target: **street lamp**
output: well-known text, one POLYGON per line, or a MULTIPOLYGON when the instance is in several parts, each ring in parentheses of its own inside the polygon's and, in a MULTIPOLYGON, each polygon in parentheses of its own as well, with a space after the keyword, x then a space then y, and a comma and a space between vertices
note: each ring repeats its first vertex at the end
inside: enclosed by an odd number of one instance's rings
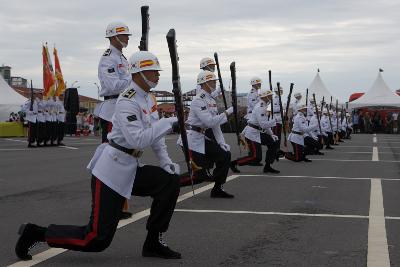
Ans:
POLYGON ((99 100, 99 93, 100 89, 99 85, 95 82, 94 81, 94 86, 95 84, 98 90, 97 91, 98 95, 97 100, 99 100))
POLYGON ((71 85, 71 87, 73 87, 75 83, 79 82, 78 81, 74 81, 71 85))

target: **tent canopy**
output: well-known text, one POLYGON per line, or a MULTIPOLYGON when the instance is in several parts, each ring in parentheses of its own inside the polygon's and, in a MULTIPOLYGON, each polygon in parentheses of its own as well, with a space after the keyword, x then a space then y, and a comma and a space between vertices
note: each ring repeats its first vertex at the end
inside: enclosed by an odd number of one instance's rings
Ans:
POLYGON ((27 99, 18 93, 8 85, 8 83, 4 80, 2 76, 0 74, 0 121, 6 121, 8 118, 10 113, 13 112, 17 112, 21 110, 21 105, 25 103, 27 99))
POLYGON ((391 91, 381 75, 380 71, 375 81, 371 87, 364 95, 357 99, 349 103, 351 108, 368 107, 400 107, 400 97, 395 92, 391 91))
MULTIPOLYGON (((332 97, 332 103, 335 103, 337 98, 332 95, 325 85, 320 76, 319 70, 311 83, 308 89, 309 89, 309 99, 312 99, 314 92, 316 99, 317 103, 320 103, 324 97, 325 102, 328 103, 330 102, 330 98, 332 97)), ((303 97, 305 100, 305 95, 303 97)))

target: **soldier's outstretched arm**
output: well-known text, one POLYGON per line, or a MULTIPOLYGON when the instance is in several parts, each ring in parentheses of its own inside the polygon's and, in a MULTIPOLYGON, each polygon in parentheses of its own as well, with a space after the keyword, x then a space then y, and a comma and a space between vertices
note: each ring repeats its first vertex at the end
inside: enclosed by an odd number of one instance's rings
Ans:
POLYGON ((168 133, 172 128, 172 124, 177 121, 175 117, 169 118, 163 118, 151 125, 151 127, 147 128, 143 125, 143 121, 141 119, 141 114, 142 110, 138 104, 129 100, 120 100, 117 106, 115 111, 114 116, 116 116, 116 120, 112 120, 117 122, 126 140, 133 148, 142 150, 158 141, 168 133))
POLYGON ((208 128, 212 128, 219 125, 227 122, 227 117, 225 113, 222 113, 218 115, 214 116, 213 117, 210 111, 209 111, 207 107, 207 103, 205 101, 197 100, 193 100, 191 105, 191 109, 204 125, 208 128))

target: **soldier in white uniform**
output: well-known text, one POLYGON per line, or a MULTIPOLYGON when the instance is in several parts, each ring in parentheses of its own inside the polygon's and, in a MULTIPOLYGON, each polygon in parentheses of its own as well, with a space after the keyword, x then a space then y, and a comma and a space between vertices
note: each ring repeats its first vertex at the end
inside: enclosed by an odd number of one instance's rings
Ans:
POLYGON ((304 104, 297 107, 297 113, 293 120, 293 125, 291 133, 289 135, 287 140, 290 141, 293 147, 293 152, 287 152, 285 156, 287 159, 298 162, 303 161, 308 162, 312 161, 305 157, 304 150, 304 133, 309 132, 309 127, 306 120, 305 115, 307 108, 304 104))
POLYGON ((264 173, 279 173, 279 171, 272 168, 271 165, 277 157, 277 151, 279 147, 279 140, 277 136, 273 134, 272 129, 271 128, 276 126, 276 119, 272 117, 270 113, 271 109, 267 108, 272 99, 272 92, 269 90, 261 91, 259 96, 260 98, 258 102, 255 106, 248 120, 248 124, 243 131, 246 141, 249 146, 249 155, 238 159, 232 162, 232 165, 240 165, 238 166, 247 165, 258 166, 262 159, 262 145, 269 147, 266 152, 264 171, 264 173))
POLYGON ((63 98, 62 95, 55 97, 56 101, 55 102, 55 108, 57 115, 57 145, 60 146, 60 145, 63 146, 65 145, 62 143, 63 137, 64 139, 65 120, 65 110, 63 100, 62 102, 63 98))
POLYGON ((252 87, 250 91, 247 95, 247 113, 245 117, 247 120, 251 117, 251 114, 255 106, 259 100, 259 92, 257 92, 261 89, 262 81, 259 77, 253 77, 252 79, 251 77, 250 83, 252 87))
POLYGON ((31 224, 22 225, 20 229, 20 236, 15 249, 17 256, 21 259, 30 260, 29 249, 34 242, 47 242, 48 246, 87 252, 97 252, 105 250, 111 243, 118 225, 120 213, 125 200, 133 195, 138 196, 151 196, 153 201, 146 227, 148 232, 142 251, 143 257, 181 258, 181 254, 170 249, 163 239, 163 235, 167 230, 180 192, 179 181, 179 165, 172 162, 167 152, 164 136, 170 132, 173 124, 177 121, 176 117, 159 119, 157 110, 151 110, 155 102, 149 94, 150 89, 156 86, 158 82, 160 67, 157 57, 146 51, 139 51, 130 58, 132 78, 131 86, 124 91, 117 100, 114 114, 112 118, 113 126, 112 132, 108 134, 109 143, 104 143, 99 146, 88 166, 92 173, 92 210, 88 226, 51 225, 46 228, 31 224), (144 165, 140 163, 139 159, 145 148, 151 148, 158 158, 159 166, 144 165))
POLYGON ((294 94, 294 96, 295 100, 290 104, 290 108, 293 116, 292 119, 297 115, 298 109, 301 104, 301 102, 302 96, 300 92, 298 92, 294 94))
POLYGON ((309 106, 307 109, 307 115, 311 115, 309 121, 308 125, 308 129, 309 131, 304 133, 305 154, 308 155, 322 155, 324 154, 318 150, 322 149, 322 145, 320 139, 320 135, 322 139, 322 135, 319 130, 318 119, 316 114, 315 109, 309 110, 309 106))
MULTIPOLYGON (((122 53, 122 49, 127 47, 131 33, 127 25, 120 22, 114 22, 107 25, 105 37, 109 39, 110 45, 108 49, 103 53, 98 66, 98 77, 100 81, 101 89, 99 95, 104 97, 104 101, 100 103, 96 106, 94 114, 100 118, 100 125, 102 132, 102 142, 108 142, 107 135, 112 130, 112 124, 111 120, 114 113, 116 101, 120 93, 128 87, 132 81, 128 69, 128 61, 122 53)), ((123 208, 123 212, 121 215, 121 219, 126 219, 131 217, 132 213, 128 211, 128 202, 126 202, 123 208)))
MULTIPOLYGON (((279 155, 284 155, 284 151, 280 150, 281 138, 281 133, 283 125, 283 121, 281 115, 280 105, 279 100, 279 94, 280 94, 282 98, 283 93, 283 89, 281 86, 279 91, 277 87, 274 90, 275 94, 272 99, 273 109, 273 117, 274 117, 276 121, 276 125, 273 129, 273 133, 278 137, 278 145, 279 143, 277 157, 276 159, 279 160, 279 155)), ((283 109, 283 104, 282 107, 283 109)))
MULTIPOLYGON (((206 57, 200 60, 200 69, 202 70, 206 70, 214 73, 216 64, 213 58, 206 57)), ((211 96, 215 99, 220 95, 221 91, 220 87, 217 87, 212 93, 211 91, 211 96)), ((196 91, 196 95, 200 93, 201 91, 201 86, 199 85, 197 85, 196 91)))
POLYGON ((48 99, 47 104, 48 110, 51 118, 50 127, 50 145, 52 146, 56 145, 57 135, 57 108, 54 95, 48 99))
POLYGON ((107 134, 111 131, 112 127, 111 120, 114 113, 116 100, 121 92, 129 86, 131 82, 131 78, 128 72, 128 61, 122 53, 122 49, 128 47, 129 36, 131 36, 131 32, 126 24, 119 22, 112 22, 107 27, 105 37, 109 39, 110 45, 108 49, 103 53, 98 66, 98 79, 99 77, 101 87, 99 96, 104 97, 104 101, 98 104, 95 109, 95 115, 100 118, 100 124, 102 131, 102 143, 107 142, 107 134))
POLYGON ((46 126, 45 109, 46 109, 45 105, 45 101, 42 100, 42 95, 40 92, 36 98, 37 103, 38 107, 37 122, 37 146, 39 147, 45 142, 46 134, 46 126))
POLYGON ((34 147, 36 146, 32 144, 36 142, 37 142, 37 118, 38 108, 37 101, 34 99, 32 102, 29 98, 24 105, 23 104, 22 111, 26 113, 26 118, 25 118, 28 122, 28 147, 34 147), (32 103, 32 111, 31 108, 31 101, 32 103))
POLYGON ((320 122, 321 122, 321 128, 323 132, 324 143, 325 145, 325 149, 333 149, 331 146, 332 131, 329 120, 329 116, 328 118, 327 114, 328 113, 326 109, 322 108, 322 114, 320 122))
MULTIPOLYGON (((188 142, 193 161, 202 168, 194 173, 196 183, 210 179, 207 170, 209 167, 209 162, 215 163, 216 167, 213 171, 211 178, 215 183, 211 193, 211 198, 233 198, 234 196, 226 192, 222 189, 222 185, 226 182, 231 157, 230 146, 225 141, 220 125, 227 123, 228 117, 233 111, 232 106, 222 113, 218 114, 216 107, 216 101, 210 94, 216 89, 216 76, 211 71, 203 71, 198 75, 197 84, 201 86, 201 92, 192 100, 188 117, 186 122, 188 142)), ((188 180, 186 177, 181 177, 181 185, 185 186, 188 180)), ((179 137, 178 144, 181 145, 181 140, 179 137)))

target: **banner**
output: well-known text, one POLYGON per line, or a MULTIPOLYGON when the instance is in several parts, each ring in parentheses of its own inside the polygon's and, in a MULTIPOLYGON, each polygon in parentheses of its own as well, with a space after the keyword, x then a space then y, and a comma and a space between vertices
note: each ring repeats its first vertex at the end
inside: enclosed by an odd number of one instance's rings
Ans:
POLYGON ((43 89, 44 87, 43 94, 44 99, 48 99, 49 97, 54 95, 55 87, 55 83, 52 65, 51 63, 50 56, 48 52, 47 43, 45 47, 43 44, 42 54, 43 58, 43 89))
POLYGON ((58 96, 64 93, 65 89, 65 85, 62 73, 58 56, 56 48, 54 46, 54 52, 53 50, 55 65, 55 77, 57 85, 56 87, 55 96, 58 96))

